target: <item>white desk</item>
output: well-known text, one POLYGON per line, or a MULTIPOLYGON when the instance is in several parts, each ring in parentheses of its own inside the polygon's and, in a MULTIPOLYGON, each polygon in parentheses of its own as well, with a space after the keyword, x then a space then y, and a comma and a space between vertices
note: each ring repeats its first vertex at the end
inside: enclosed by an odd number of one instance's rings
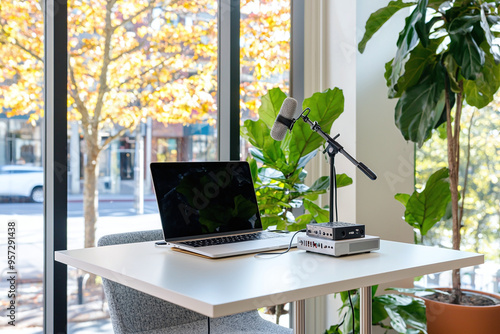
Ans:
POLYGON ((210 317, 219 317, 288 302, 295 302, 296 333, 304 333, 304 299, 361 287, 361 333, 371 333, 371 286, 426 274, 481 264, 484 260, 483 255, 381 240, 380 251, 337 258, 325 255, 296 250, 277 257, 257 258, 251 255, 212 260, 181 253, 165 248, 156 248, 152 242, 63 251, 55 252, 56 261, 93 273, 184 307, 210 317))

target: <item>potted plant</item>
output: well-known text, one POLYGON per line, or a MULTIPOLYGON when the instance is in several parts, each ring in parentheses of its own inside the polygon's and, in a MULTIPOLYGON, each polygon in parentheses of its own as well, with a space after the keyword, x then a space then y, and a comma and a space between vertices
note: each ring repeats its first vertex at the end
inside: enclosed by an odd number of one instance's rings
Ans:
MULTIPOLYGON (((367 20, 365 33, 358 47, 360 52, 364 51, 366 44, 382 25, 401 9, 414 6, 406 20, 397 42, 397 51, 395 57, 387 63, 385 75, 390 97, 399 99, 395 109, 395 122, 405 139, 415 142, 419 146, 432 137, 433 130, 444 127, 447 139, 447 169, 436 172, 429 180, 426 188, 432 189, 434 182, 442 183, 446 182, 449 187, 449 201, 451 205, 453 240, 453 249, 460 249, 463 208, 460 204, 460 196, 464 197, 466 186, 459 186, 460 144, 460 130, 464 123, 462 119, 462 109, 465 104, 481 109, 491 102, 500 85, 500 48, 495 44, 494 39, 497 33, 491 28, 500 22, 498 1, 466 1, 420 0, 405 2, 398 0, 389 2, 388 6, 375 11, 367 20)), ((454 317, 455 328, 447 327, 446 333, 471 333, 470 328, 474 328, 472 332, 489 332, 498 330, 500 317, 490 316, 497 327, 493 331, 487 327, 482 331, 479 326, 484 324, 482 320, 460 322, 464 317, 459 315, 454 317)), ((450 295, 453 308, 461 308, 463 292, 460 288, 460 270, 454 270, 452 274, 453 287, 450 295)), ((440 220, 446 212, 446 206, 442 204, 447 200, 436 193, 429 191, 441 200, 427 202, 428 207, 435 209, 435 219, 440 220)), ((406 218, 411 220, 412 226, 417 227, 420 217, 413 216, 407 207, 413 204, 409 195, 398 198, 407 206, 406 218)), ((429 333, 443 333, 442 329, 437 329, 430 321, 438 317, 429 310, 431 303, 426 301, 429 333)), ((481 307, 482 313, 499 314, 500 305, 481 307)), ((431 220, 420 220, 423 235, 431 220)), ((443 324, 443 315, 448 312, 440 309, 439 323, 443 324)), ((471 313, 470 309, 464 312, 471 313)))

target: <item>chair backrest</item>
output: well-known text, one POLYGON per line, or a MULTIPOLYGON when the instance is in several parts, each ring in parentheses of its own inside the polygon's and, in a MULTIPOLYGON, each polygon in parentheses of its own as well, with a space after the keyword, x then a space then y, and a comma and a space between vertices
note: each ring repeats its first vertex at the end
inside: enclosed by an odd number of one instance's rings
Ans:
MULTIPOLYGON (((104 291, 108 301, 110 314, 114 331, 116 333, 133 333, 164 328, 192 322, 206 318, 205 316, 152 296, 104 278, 103 279, 104 291)), ((123 233, 103 236, 98 242, 98 246, 102 246, 159 240, 163 239, 162 230, 146 231, 123 233)))

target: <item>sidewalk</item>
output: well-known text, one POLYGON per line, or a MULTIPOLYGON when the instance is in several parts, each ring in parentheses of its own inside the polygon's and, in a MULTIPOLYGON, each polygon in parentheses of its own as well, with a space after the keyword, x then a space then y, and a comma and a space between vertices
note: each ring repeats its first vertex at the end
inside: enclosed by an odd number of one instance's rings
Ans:
MULTIPOLYGON (((99 196, 99 202, 114 202, 135 201, 135 192, 136 186, 135 181, 131 180, 122 180, 120 184, 119 188, 116 189, 117 193, 111 193, 111 189, 107 188, 100 184, 99 189, 98 198, 99 196)), ((72 194, 69 188, 68 190, 68 202, 83 202, 83 182, 80 185, 80 190, 78 194, 72 194)), ((144 201, 155 201, 156 199, 153 189, 144 189, 144 201)))
MULTIPOLYGON (((134 202, 135 198, 134 194, 103 194, 99 193, 99 202, 134 202)), ((83 194, 68 194, 68 202, 83 202, 83 194)), ((156 198, 154 194, 145 194, 144 197, 144 201, 156 201, 156 198)))
MULTIPOLYGON (((19 306, 14 333, 30 334, 35 333, 42 333, 43 319, 42 309, 43 303, 42 275, 43 271, 43 215, 4 215, 0 214, 0 221, 16 219, 16 268, 18 273, 17 300, 19 306)), ((85 274, 76 268, 68 267, 68 333, 88 334, 95 333, 112 333, 107 305, 104 301, 102 287, 83 287, 83 305, 77 305, 78 295, 77 277, 85 274)), ((162 227, 158 214, 141 214, 143 215, 117 216, 101 216, 97 224, 96 239, 106 234, 126 232, 142 229, 157 229, 162 227)), ((68 222, 68 248, 83 248, 84 224, 84 217, 69 217, 68 222)), ((6 326, 6 310, 9 299, 5 296, 0 299, 0 332, 13 329, 6 326)), ((103 197, 104 201, 125 201, 133 203, 133 195, 108 195, 103 197)), ((7 229, 0 229, 0 253, 7 254, 7 229)), ((8 289, 8 283, 1 274, 0 293, 5 293, 8 289)), ((0 268, 6 268, 5 256, 0 259, 0 268)), ((83 199, 82 195, 71 198, 76 201, 83 199)), ((154 195, 149 195, 147 200, 154 200, 154 195)))

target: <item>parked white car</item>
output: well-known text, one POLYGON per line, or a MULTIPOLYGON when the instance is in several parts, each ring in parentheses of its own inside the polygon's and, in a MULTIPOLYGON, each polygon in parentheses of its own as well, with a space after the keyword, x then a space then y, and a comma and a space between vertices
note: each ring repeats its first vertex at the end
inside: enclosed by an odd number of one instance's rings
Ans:
POLYGON ((29 197, 33 202, 42 203, 44 198, 43 185, 43 168, 39 167, 22 165, 5 165, 0 167, 0 196, 5 196, 12 197, 16 196, 29 197))

